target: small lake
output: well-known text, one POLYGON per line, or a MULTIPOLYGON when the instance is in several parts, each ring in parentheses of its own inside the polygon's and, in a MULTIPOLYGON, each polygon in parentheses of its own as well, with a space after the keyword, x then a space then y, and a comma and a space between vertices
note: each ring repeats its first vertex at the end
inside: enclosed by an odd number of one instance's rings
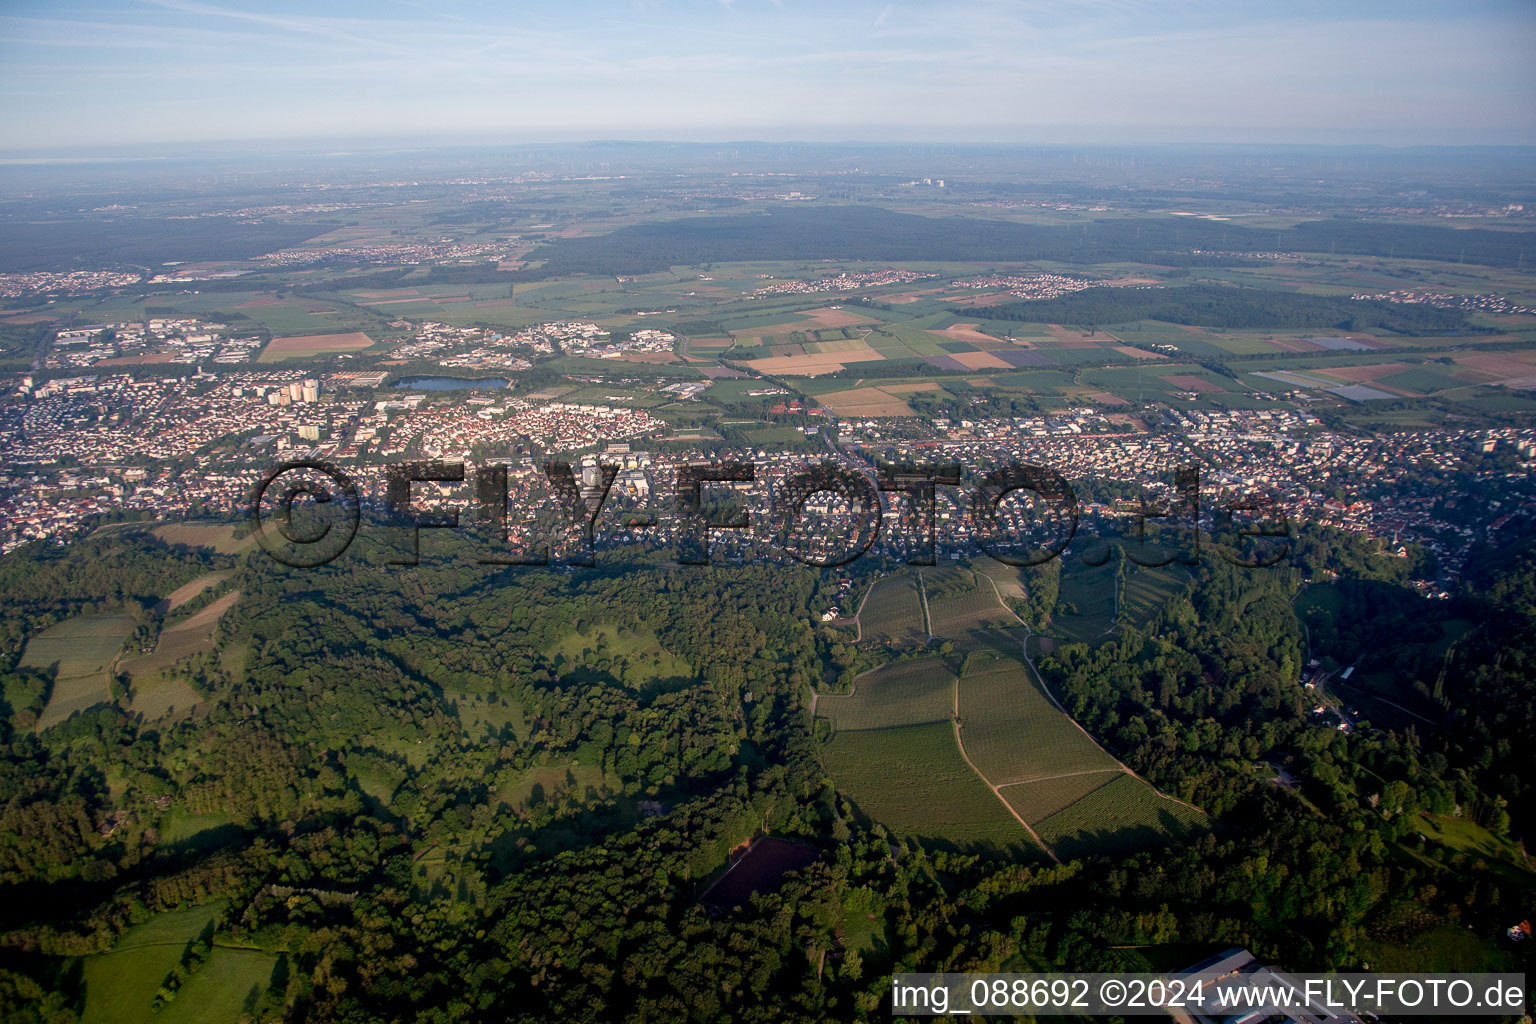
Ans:
POLYGON ((494 390, 506 387, 509 382, 507 378, 496 377, 480 378, 468 378, 442 376, 406 377, 391 385, 395 388, 432 391, 469 390, 494 390))

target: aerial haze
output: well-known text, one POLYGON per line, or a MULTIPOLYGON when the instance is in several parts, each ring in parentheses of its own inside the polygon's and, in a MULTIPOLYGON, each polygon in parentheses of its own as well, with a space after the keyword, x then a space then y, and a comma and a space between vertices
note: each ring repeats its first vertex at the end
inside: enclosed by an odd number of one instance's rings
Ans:
POLYGON ((809 3, 792 0, 527 4, 309 4, 154 0, 116 5, 22 1, 0 14, 0 133, 6 149, 74 148, 146 143, 387 135, 430 140, 459 137, 519 142, 594 138, 946 140, 1072 142, 1242 142, 1417 145, 1536 143, 1535 7, 1525 2, 1262 3, 1197 0, 1150 4, 1107 0, 1055 2, 809 3))

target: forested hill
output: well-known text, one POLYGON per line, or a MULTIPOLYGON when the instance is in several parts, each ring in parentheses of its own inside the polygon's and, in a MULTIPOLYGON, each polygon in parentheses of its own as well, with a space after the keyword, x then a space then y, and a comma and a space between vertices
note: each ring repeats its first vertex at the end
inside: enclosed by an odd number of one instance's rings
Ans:
POLYGON ((1099 220, 1087 224, 1037 225, 975 218, 932 218, 869 207, 790 204, 769 213, 700 217, 634 225, 606 235, 556 240, 534 250, 530 257, 543 265, 519 272, 522 281, 575 274, 630 275, 714 262, 803 259, 862 259, 881 262, 1046 259, 1073 263, 1148 262, 1177 266, 1208 263, 1211 257, 1192 250, 1244 253, 1276 250, 1454 260, 1498 266, 1515 266, 1525 252, 1536 254, 1536 240, 1531 233, 1379 224, 1365 221, 1330 220, 1305 223, 1279 232, 1183 218, 1099 220))
POLYGON ((1425 304, 1399 304, 1274 290, 1213 285, 1192 285, 1187 287, 1136 289, 1096 287, 1056 298, 957 310, 961 316, 1033 322, 1106 325, 1144 320, 1227 328, 1332 328, 1357 331, 1379 328, 1407 333, 1453 331, 1466 327, 1466 318, 1460 311, 1436 308, 1425 304))
POLYGON ((244 1020, 278 1022, 606 1020, 770 1024, 889 1020, 890 975, 896 971, 1155 970, 1153 948, 1172 963, 1237 944, 1295 970, 1355 967, 1420 943, 1470 944, 1499 966, 1517 958, 1480 939, 1529 913, 1534 877, 1512 851, 1533 828, 1529 773, 1536 560, 1493 555, 1475 593, 1436 603, 1404 584, 1410 564, 1349 533, 1304 528, 1292 570, 1239 570, 1213 558, 1150 619, 1093 643, 1063 643, 1037 662, 1070 714, 1126 766, 1212 816, 1210 831, 1166 848, 1055 865, 999 856, 878 824, 847 798, 822 763, 806 698, 859 652, 807 615, 826 579, 800 567, 664 568, 625 556, 579 574, 434 562, 395 572, 365 531, 356 555, 311 572, 291 571, 258 555, 217 556, 158 546, 124 528, 62 549, 33 545, 8 554, 0 580, 7 625, 0 640, 0 1019, 71 1022, 109 987, 106 969, 147 948, 170 951, 111 1019, 147 1020, 198 967, 200 934, 171 932, 192 906, 214 920, 211 959, 160 1021, 193 1016, 193 987, 238 960, 258 964, 244 1020), (208 646, 174 670, 202 698, 196 712, 142 714, 136 680, 59 724, 35 728, 55 680, 17 661, 23 640, 69 616, 129 615, 158 631, 157 599, 214 569, 241 598, 208 646), (1298 671, 1311 656, 1346 663, 1364 652, 1355 678, 1421 717, 1342 732, 1319 720, 1298 671), (741 841, 759 831, 792 839, 818 858, 738 908, 710 910, 698 897, 741 841), (1479 620, 1449 659, 1435 643, 1447 624, 1479 620), (1414 689, 1447 663, 1443 688, 1414 689))

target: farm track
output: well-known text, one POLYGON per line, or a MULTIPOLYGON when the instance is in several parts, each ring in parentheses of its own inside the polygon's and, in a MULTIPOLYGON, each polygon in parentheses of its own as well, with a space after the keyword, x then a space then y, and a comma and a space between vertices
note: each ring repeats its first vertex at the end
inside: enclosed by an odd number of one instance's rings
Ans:
POLYGON ((1126 765, 1100 744, 1074 717, 1069 714, 1040 674, 1028 652, 1027 641, 1034 632, 1027 622, 1023 620, 1003 601, 994 581, 987 577, 998 597, 999 602, 1010 615, 1026 629, 1026 638, 1020 645, 1021 652, 1031 675, 1055 708, 1063 715, 1092 743, 1120 766, 1121 770, 1142 782, 1156 795, 1206 816, 1206 812, 1192 804, 1166 794, 1126 765))
POLYGON ((1066 778, 1097 774, 1122 774, 1128 772, 1122 764, 1120 767, 1103 769, 1089 769, 1036 778, 1022 780, 1015 782, 1002 784, 994 788, 999 790, 1011 787, 1049 781, 1066 778))
POLYGON ((952 724, 956 746, 963 760, 992 793, 1039 847, 1059 866, 1062 862, 1056 854, 1001 794, 999 786, 992 784, 970 758, 965 749, 961 733, 959 709, 959 677, 956 675, 953 685, 954 714, 952 724))
MULTIPOLYGON (((1194 805, 1167 795, 1122 762, 1100 744, 1064 707, 1041 676, 1028 652, 1028 639, 1037 634, 1004 600, 995 580, 985 573, 979 573, 992 588, 999 607, 1025 629, 1025 638, 1019 646, 1030 675, 1058 713, 1064 716, 1096 748, 1112 761, 1116 767, 1084 770, 1002 784, 994 784, 969 756, 963 741, 959 703, 959 674, 952 681, 952 729, 956 748, 965 764, 988 788, 1025 832, 1056 865, 1064 863, 1055 851, 1014 808, 1003 794, 1001 789, 1064 778, 1097 774, 1110 775, 1123 774, 1135 779, 1156 796, 1187 808, 1205 817, 1205 812, 1194 805)), ((928 640, 935 639, 923 575, 918 572, 918 583, 928 640)), ((854 616, 857 638, 862 639, 862 612, 875 585, 871 585, 854 616)), ((1119 628, 1121 582, 1117 580, 1113 621, 1106 633, 1111 633, 1119 628)), ((855 678, 848 694, 828 695, 829 699, 855 696, 860 678, 876 669, 870 669, 855 678)), ((820 695, 812 688, 811 717, 814 723, 818 709, 820 695)))

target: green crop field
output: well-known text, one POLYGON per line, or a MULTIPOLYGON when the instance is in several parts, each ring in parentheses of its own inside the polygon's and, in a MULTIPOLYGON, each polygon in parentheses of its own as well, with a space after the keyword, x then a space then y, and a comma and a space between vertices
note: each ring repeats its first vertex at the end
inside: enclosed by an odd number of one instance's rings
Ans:
POLYGON ((907 661, 893 662, 863 674, 856 682, 854 693, 848 696, 822 696, 818 702, 818 711, 833 721, 838 731, 886 728, 949 721, 953 714, 953 674, 944 660, 938 657, 925 657, 907 661))
POLYGON ((938 636, 953 636, 966 631, 994 626, 1014 624, 1015 620, 1001 605, 990 583, 965 569, 934 568, 922 571, 922 582, 926 592, 932 632, 938 636))
POLYGON ((1454 377, 1449 368, 1427 365, 1416 367, 1383 377, 1374 382, 1420 394, 1431 394, 1435 392, 1464 385, 1469 382, 1454 377))
POLYGON ((1188 575, 1182 568, 1171 565, 1164 567, 1144 567, 1128 572, 1124 581, 1119 621, 1143 629, 1189 581, 1188 575))
POLYGON ((133 618, 121 615, 90 615, 75 617, 55 624, 29 640, 18 663, 20 667, 53 671, 55 676, 47 705, 38 719, 37 728, 41 730, 63 721, 76 712, 110 700, 106 668, 121 651, 125 637, 136 627, 133 618))
POLYGON ((232 1024, 255 1008, 269 986, 279 958, 259 950, 214 947, 203 966, 191 974, 174 999, 156 1013, 150 1007, 156 991, 181 958, 186 945, 206 933, 223 907, 222 902, 161 914, 126 931, 110 952, 83 958, 83 983, 85 1002, 82 1024, 154 1024, 192 1022, 200 1024, 232 1024))
POLYGON ((1044 695, 1021 660, 979 653, 968 658, 966 671, 958 684, 962 739, 973 762, 995 786, 1078 771, 1117 768, 1117 762, 1100 748, 1044 695))
POLYGON ((1070 641, 1090 641, 1101 638, 1111 629, 1115 620, 1116 565, 1113 558, 1100 567, 1085 566, 1075 557, 1069 557, 1063 564, 1056 609, 1046 632, 1070 641))
POLYGON ((695 673, 691 665, 663 648, 654 632, 643 628, 623 629, 605 623, 591 626, 587 636, 571 631, 547 653, 569 665, 568 672, 608 672, 626 685, 638 688, 677 679, 692 679, 695 673))
POLYGON ((1160 797, 1145 783, 1127 774, 1122 774, 1056 813, 1040 821, 1036 828, 1042 839, 1064 858, 1119 853, 1159 845, 1181 837, 1204 824, 1204 816, 1182 805, 1160 797))
POLYGON ((892 643, 920 643, 926 641, 927 631, 915 573, 905 573, 876 581, 858 614, 862 637, 892 643))
POLYGON ((1001 793, 1018 814, 1033 826, 1048 818, 1124 774, 1118 767, 1077 773, 1007 786, 1001 793))
POLYGON ((988 558, 977 560, 973 568, 996 585, 998 595, 1005 599, 1011 598, 1021 599, 1026 596, 1027 590, 1022 569, 988 558))
POLYGON ((943 847, 963 849, 983 848, 1017 855, 1038 850, 1001 802, 960 758, 949 722, 898 728, 839 732, 823 749, 824 762, 837 787, 867 817, 900 834, 943 847))

